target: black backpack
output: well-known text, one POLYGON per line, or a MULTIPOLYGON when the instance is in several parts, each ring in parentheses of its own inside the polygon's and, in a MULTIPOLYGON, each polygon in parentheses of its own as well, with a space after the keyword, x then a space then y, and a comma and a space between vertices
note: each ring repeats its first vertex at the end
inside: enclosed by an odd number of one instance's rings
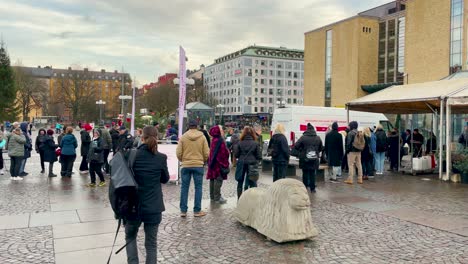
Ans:
MULTIPOLYGON (((138 185, 134 178, 133 167, 136 156, 136 150, 132 150, 125 153, 121 151, 116 154, 109 163, 110 163, 110 169, 111 175, 109 187, 109 197, 110 203, 115 215, 116 219, 118 219, 118 225, 112 249, 107 263, 110 263, 112 252, 122 221, 136 220, 138 216, 138 185)), ((130 241, 118 250, 114 253, 117 254, 127 246, 131 241, 130 241)))

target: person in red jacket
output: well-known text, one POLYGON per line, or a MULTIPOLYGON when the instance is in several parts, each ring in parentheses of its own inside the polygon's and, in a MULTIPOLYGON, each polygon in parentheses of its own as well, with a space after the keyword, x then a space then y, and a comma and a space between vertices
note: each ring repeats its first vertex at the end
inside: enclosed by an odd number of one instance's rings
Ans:
POLYGON ((224 132, 220 126, 216 125, 210 129, 209 133, 213 138, 210 147, 210 153, 208 163, 208 168, 207 179, 210 180, 210 196, 211 200, 221 204, 226 203, 226 201, 221 195, 221 189, 223 181, 227 179, 226 169, 229 168, 229 151, 226 144, 224 140, 224 132))

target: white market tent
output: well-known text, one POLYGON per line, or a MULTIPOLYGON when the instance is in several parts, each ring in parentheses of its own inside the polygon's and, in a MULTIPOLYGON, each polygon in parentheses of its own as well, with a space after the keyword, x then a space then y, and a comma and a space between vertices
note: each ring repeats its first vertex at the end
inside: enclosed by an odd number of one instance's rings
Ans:
MULTIPOLYGON (((422 83, 393 86, 380 91, 354 100, 347 103, 347 110, 362 111, 389 114, 406 114, 429 113, 439 114, 439 149, 442 150, 445 142, 446 147, 447 167, 445 177, 442 173, 442 166, 439 166, 439 178, 449 181, 451 161, 450 137, 451 119, 451 113, 468 113, 468 79, 464 74, 457 77, 455 74, 443 80, 422 83), (444 124, 446 129, 446 137, 444 142, 441 137, 444 124)), ((439 151, 439 160, 442 160, 442 151, 439 151)))

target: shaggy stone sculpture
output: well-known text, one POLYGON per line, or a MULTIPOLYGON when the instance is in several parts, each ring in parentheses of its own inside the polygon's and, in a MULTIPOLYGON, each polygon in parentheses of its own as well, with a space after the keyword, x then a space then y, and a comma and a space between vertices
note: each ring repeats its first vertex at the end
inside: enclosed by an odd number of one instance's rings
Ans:
POLYGON ((250 188, 241 195, 234 213, 235 218, 244 225, 249 226, 255 229, 266 237, 279 243, 300 240, 308 239, 318 235, 318 232, 312 222, 310 207, 310 200, 307 191, 302 182, 292 179, 282 179, 273 183, 271 187, 267 190, 259 188, 250 188))

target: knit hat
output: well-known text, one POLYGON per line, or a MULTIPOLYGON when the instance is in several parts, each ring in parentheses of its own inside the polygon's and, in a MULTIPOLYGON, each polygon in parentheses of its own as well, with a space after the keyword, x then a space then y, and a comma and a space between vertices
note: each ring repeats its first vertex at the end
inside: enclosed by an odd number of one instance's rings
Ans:
POLYGON ((311 123, 307 123, 307 130, 313 129, 311 130, 315 129, 314 128, 312 124, 311 123))
POLYGON ((91 131, 92 129, 91 125, 87 124, 86 123, 83 127, 85 131, 91 131))
POLYGON ((55 132, 51 129, 48 129, 47 131, 47 135, 52 136, 54 133, 55 132))
POLYGON ((338 130, 339 127, 337 122, 334 122, 332 125, 332 129, 334 130, 338 130))

